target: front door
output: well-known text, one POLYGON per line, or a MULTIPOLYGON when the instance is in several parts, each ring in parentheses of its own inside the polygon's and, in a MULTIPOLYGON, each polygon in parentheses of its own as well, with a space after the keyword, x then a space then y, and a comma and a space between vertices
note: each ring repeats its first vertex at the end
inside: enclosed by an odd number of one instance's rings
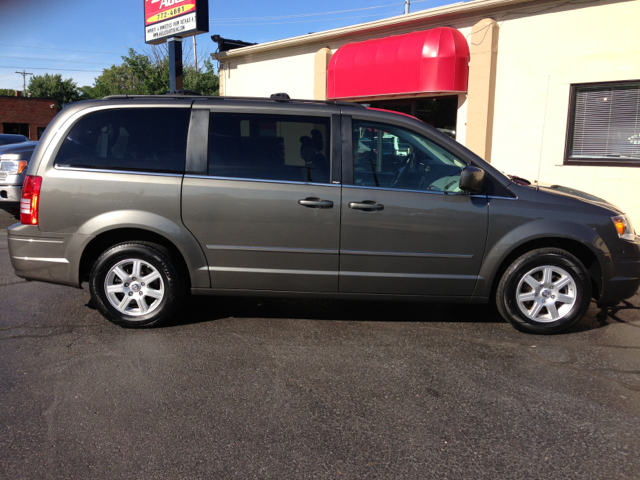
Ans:
POLYGON ((200 243, 207 257, 212 287, 219 289, 238 289, 307 292, 334 292, 338 291, 340 207, 340 185, 331 185, 331 142, 340 140, 331 138, 331 116, 256 114, 242 111, 233 113, 211 111, 209 121, 208 166, 206 175, 185 175, 183 187, 183 221, 200 243))
POLYGON ((343 185, 340 276, 339 291, 353 293, 455 296, 471 296, 478 278, 488 227, 487 197, 467 195, 459 189, 460 174, 466 164, 434 142, 405 128, 363 120, 353 120, 353 185, 343 185))

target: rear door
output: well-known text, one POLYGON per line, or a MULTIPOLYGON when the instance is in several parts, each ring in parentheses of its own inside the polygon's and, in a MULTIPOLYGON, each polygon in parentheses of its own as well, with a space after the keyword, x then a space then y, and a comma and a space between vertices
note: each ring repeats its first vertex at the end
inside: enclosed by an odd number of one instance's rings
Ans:
POLYGON ((340 161, 339 110, 315 107, 270 109, 262 112, 249 102, 233 107, 221 108, 220 102, 200 101, 193 107, 192 132, 201 139, 196 145, 190 140, 191 169, 184 178, 182 213, 184 223, 199 241, 207 257, 212 287, 218 289, 266 290, 304 292, 334 292, 338 291, 340 207, 340 169, 333 164, 340 161))
POLYGON ((471 296, 477 280, 483 254, 488 225, 487 197, 464 194, 459 188, 460 173, 466 164, 432 140, 405 127, 377 122, 375 116, 363 112, 351 121, 349 117, 343 117, 344 130, 350 130, 351 152, 344 152, 340 278, 339 292, 389 294, 452 296, 471 296))

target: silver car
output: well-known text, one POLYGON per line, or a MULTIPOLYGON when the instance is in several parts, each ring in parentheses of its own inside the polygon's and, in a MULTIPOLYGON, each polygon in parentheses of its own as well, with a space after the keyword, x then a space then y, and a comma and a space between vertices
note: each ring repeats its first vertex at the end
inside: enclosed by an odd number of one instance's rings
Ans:
POLYGON ((32 141, 25 142, 0 146, 0 207, 18 207, 21 198, 22 187, 26 173, 28 164, 38 142, 32 141))
POLYGON ((186 295, 246 295, 496 303, 501 315, 519 330, 536 333, 554 333, 569 328, 582 318, 592 299, 605 306, 633 296, 640 286, 640 240, 624 212, 604 200, 568 189, 520 185, 441 132, 413 118, 349 103, 290 100, 280 95, 270 99, 186 96, 120 96, 72 104, 60 112, 45 132, 29 164, 21 200, 21 223, 9 228, 9 252, 17 276, 79 288, 87 281, 94 304, 108 320, 125 327, 156 326, 176 313, 186 295))

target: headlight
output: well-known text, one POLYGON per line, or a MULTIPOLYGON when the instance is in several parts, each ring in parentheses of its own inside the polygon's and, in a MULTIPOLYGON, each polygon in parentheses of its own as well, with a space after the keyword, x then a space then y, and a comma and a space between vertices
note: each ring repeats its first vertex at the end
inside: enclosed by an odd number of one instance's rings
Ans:
POLYGON ((20 155, 14 154, 5 154, 0 157, 0 171, 5 172, 8 174, 13 175, 22 173, 26 169, 28 162, 24 160, 18 160, 20 155))
POLYGON ((629 219, 625 216, 617 216, 611 217, 617 232, 620 238, 627 240, 633 241, 635 236, 635 232, 631 223, 629 219))

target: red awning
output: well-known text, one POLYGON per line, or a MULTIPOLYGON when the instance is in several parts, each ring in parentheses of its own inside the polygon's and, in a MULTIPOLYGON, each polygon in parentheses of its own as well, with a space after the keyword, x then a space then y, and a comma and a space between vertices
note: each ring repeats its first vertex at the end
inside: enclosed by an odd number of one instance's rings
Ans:
POLYGON ((327 98, 332 99, 351 99, 384 96, 411 95, 428 92, 466 92, 468 81, 469 48, 465 38, 458 30, 448 27, 439 27, 433 29, 360 42, 346 44, 338 49, 330 60, 328 75, 327 98))

